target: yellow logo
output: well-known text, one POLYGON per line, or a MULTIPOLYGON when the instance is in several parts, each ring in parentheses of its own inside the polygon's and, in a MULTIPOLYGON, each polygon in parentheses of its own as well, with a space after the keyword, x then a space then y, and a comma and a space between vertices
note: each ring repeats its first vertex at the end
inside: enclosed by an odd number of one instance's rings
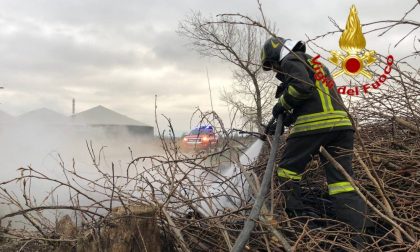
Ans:
POLYGON ((272 47, 275 49, 280 45, 280 42, 277 43, 277 44, 273 42, 275 41, 271 40, 272 47))
MULTIPOLYGON (((370 65, 376 61, 376 52, 372 50, 370 51, 365 49, 366 41, 362 32, 362 28, 358 17, 356 8, 353 4, 352 6, 347 20, 346 27, 341 36, 339 42, 340 48, 347 54, 343 54, 339 51, 330 51, 331 57, 330 56, 329 61, 341 69, 333 73, 333 77, 338 77, 344 73, 351 76, 355 76, 361 74, 370 79, 372 79, 372 74, 363 68, 370 65)), ((272 43, 274 48, 273 41, 272 43)))

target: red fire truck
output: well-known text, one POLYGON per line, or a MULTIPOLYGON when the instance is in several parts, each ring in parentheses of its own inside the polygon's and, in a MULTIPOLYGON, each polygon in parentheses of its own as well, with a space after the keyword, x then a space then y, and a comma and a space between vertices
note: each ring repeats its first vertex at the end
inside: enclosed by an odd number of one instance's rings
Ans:
POLYGON ((200 126, 195 128, 191 130, 191 132, 184 136, 181 143, 181 148, 185 150, 208 150, 216 147, 218 141, 218 137, 212 125, 206 125, 204 126, 200 126))

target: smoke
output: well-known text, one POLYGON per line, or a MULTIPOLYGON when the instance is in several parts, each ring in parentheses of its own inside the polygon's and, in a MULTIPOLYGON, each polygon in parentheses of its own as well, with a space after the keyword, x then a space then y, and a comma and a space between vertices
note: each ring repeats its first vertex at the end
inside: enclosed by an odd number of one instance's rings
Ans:
MULTIPOLYGON (((75 126, 69 123, 53 124, 41 123, 37 120, 17 121, 0 125, 0 163, 1 167, 0 178, 0 183, 19 176, 19 168, 29 166, 52 178, 63 179, 62 165, 68 169, 76 169, 78 174, 90 179, 97 179, 101 175, 93 164, 92 155, 89 151, 87 145, 91 146, 96 163, 100 163, 100 170, 111 175, 111 168, 113 163, 115 175, 125 175, 127 167, 132 159, 141 156, 157 155, 162 153, 159 140, 150 136, 144 136, 133 134, 121 127, 120 131, 111 133, 102 127, 82 126, 75 126)), ((43 180, 33 181, 31 183, 31 197, 38 202, 42 201, 57 184, 43 180)), ((55 192, 54 204, 65 204, 69 202, 69 195, 68 190, 60 189, 55 192)), ((8 192, 21 195, 22 183, 13 183, 1 187, 6 188, 8 192)), ((8 213, 17 209, 6 205, 0 198, 0 216, 8 213)), ((147 167, 148 163, 142 166, 147 167)))
MULTIPOLYGON (((262 147, 262 141, 257 141, 245 152, 226 151, 223 155, 206 158, 204 154, 197 154, 197 161, 178 162, 170 163, 159 139, 137 135, 122 126, 119 131, 103 127, 75 125, 70 122, 48 123, 27 117, 8 124, 0 124, 0 162, 3 171, 0 176, 0 183, 21 176, 21 168, 31 167, 35 170, 24 170, 25 175, 34 175, 38 179, 21 179, 15 182, 0 185, 13 195, 12 198, 21 204, 24 209, 39 206, 74 205, 91 208, 105 215, 108 207, 121 205, 120 198, 114 197, 114 187, 119 194, 132 199, 150 200, 153 198, 164 201, 170 198, 181 199, 189 199, 204 217, 223 212, 224 208, 237 209, 249 200, 248 184, 242 174, 242 167, 247 167, 255 161, 262 147), (239 154, 240 166, 231 162, 239 154), (148 158, 132 161, 138 157, 152 157, 148 158), (63 181, 64 185, 52 180, 63 181), (70 188, 70 184, 76 188, 70 188), (27 203, 29 197, 31 202, 27 203), (43 178, 44 174, 48 179, 43 178)), ((67 213, 75 219, 76 224, 81 224, 76 212, 71 210, 42 210, 43 221, 50 222, 52 226, 55 220, 67 213)), ((18 204, 5 204, 10 197, 1 198, 4 192, 0 190, 0 216, 19 210, 18 204)), ((14 228, 24 227, 31 228, 24 219, 24 215, 12 218, 14 228)), ((187 205, 181 200, 171 202, 171 206, 182 212, 188 210, 191 204, 187 205)), ((180 160, 186 156, 182 153, 174 159, 180 160)))

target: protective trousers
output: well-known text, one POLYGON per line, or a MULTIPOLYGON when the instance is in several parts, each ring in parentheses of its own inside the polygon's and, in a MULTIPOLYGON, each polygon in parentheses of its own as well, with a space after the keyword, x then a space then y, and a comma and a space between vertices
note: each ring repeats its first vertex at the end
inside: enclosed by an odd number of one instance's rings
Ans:
MULTIPOLYGON (((298 211, 304 208, 302 201, 299 183, 307 163, 311 160, 313 155, 318 154, 320 146, 323 146, 346 171, 349 175, 353 177, 352 163, 353 137, 353 130, 344 130, 297 137, 287 139, 286 146, 277 170, 277 174, 282 184, 282 190, 286 199, 286 209, 294 211, 298 211)), ((355 192, 352 186, 338 170, 321 155, 320 156, 321 161, 325 169, 329 193, 333 202, 334 208, 338 219, 349 224, 355 229, 362 232, 366 223, 365 215, 367 210, 364 202, 355 192)))

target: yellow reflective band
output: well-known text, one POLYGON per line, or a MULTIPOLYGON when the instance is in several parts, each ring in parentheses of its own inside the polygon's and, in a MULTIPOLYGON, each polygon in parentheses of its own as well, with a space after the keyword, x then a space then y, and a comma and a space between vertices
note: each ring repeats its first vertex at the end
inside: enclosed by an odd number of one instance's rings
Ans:
POLYGON ((333 114, 347 115, 347 112, 342 110, 336 110, 333 112, 321 112, 309 114, 299 116, 298 118, 306 119, 316 116, 328 114, 335 113, 333 114))
POLYGON ((350 182, 336 182, 338 183, 329 184, 328 187, 330 196, 331 195, 338 194, 340 193, 353 191, 355 190, 353 186, 352 186, 350 182))
POLYGON ((297 99, 300 99, 301 97, 301 95, 293 86, 289 85, 287 90, 290 95, 297 99))
POLYGON ((289 85, 287 90, 288 94, 289 94, 295 98, 298 99, 304 99, 309 97, 311 95, 306 95, 302 94, 298 91, 291 85, 289 85))
POLYGON ((285 95, 281 95, 281 97, 279 99, 280 104, 287 110, 291 110, 293 108, 285 101, 284 96, 285 95))
POLYGON ((311 122, 323 120, 333 119, 337 119, 342 118, 340 119, 348 118, 348 116, 346 112, 344 111, 334 111, 330 112, 323 112, 311 114, 309 114, 301 116, 298 117, 295 123, 295 125, 311 122))
POLYGON ((316 81, 316 85, 321 101, 324 113, 325 112, 334 111, 331 100, 329 89, 325 87, 324 86, 321 82, 322 81, 316 81))
POLYGON ((327 100, 328 106, 332 109, 329 111, 335 111, 333 106, 332 103, 331 97, 329 92, 329 88, 327 87, 323 87, 328 91, 327 100))
MULTIPOLYGON (((329 88, 327 88, 323 85, 322 81, 318 80, 317 80, 315 84, 315 85, 317 88, 319 96, 320 97, 323 109, 324 112, 333 111, 334 111, 334 108, 333 108, 329 90, 329 88)), ((325 77, 325 73, 322 65, 319 69, 325 77)))
POLYGON ((301 180, 302 176, 298 174, 295 172, 282 168, 278 168, 277 175, 284 178, 296 180, 301 180))
POLYGON ((325 112, 329 111, 326 104, 327 104, 326 101, 325 93, 323 92, 325 92, 322 87, 322 83, 321 85, 319 81, 316 81, 316 87, 318 92, 319 98, 320 98, 323 110, 325 112))
POLYGON ((296 125, 291 129, 290 134, 301 132, 310 131, 319 129, 335 127, 344 126, 352 126, 352 125, 351 121, 347 118, 343 118, 339 119, 333 119, 315 122, 298 125, 296 125))

